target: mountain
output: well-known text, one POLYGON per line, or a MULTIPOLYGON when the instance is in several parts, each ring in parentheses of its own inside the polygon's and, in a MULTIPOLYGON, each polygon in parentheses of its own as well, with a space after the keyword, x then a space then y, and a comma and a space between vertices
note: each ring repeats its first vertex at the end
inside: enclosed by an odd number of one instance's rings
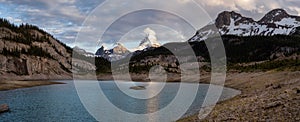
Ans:
POLYGON ((186 48, 187 43, 193 50, 202 69, 206 70, 210 68, 210 54, 218 57, 218 54, 213 54, 215 49, 219 49, 225 45, 226 57, 229 69, 243 69, 240 64, 246 64, 250 63, 249 67, 245 67, 245 69, 257 68, 261 70, 270 69, 275 69, 281 67, 292 67, 300 65, 299 58, 300 60, 300 21, 299 17, 290 15, 281 9, 275 9, 266 14, 261 20, 256 21, 251 18, 242 16, 241 14, 234 12, 229 12, 227 11, 220 13, 215 21, 197 31, 195 35, 187 42, 176 42, 168 43, 160 47, 154 49, 141 52, 131 57, 130 70, 132 72, 148 72, 152 66, 159 65, 164 67, 167 71, 176 73, 180 72, 178 58, 182 58, 188 61, 190 58, 191 53, 185 54, 185 52, 189 52, 189 48, 186 48), (214 47, 209 53, 205 43, 212 43, 214 47), (222 45, 215 43, 215 39, 219 40, 222 37, 222 45), (174 56, 174 52, 178 55, 174 56), (205 42, 201 40, 207 40, 205 42))
MULTIPOLYGON (((151 67, 158 65, 163 66, 167 72, 180 73, 178 58, 182 58, 185 61, 190 61, 194 55, 189 50, 191 46, 199 62, 191 62, 189 66, 192 67, 199 64, 202 69, 206 70, 210 69, 210 55, 219 56, 214 50, 225 46, 226 57, 219 57, 227 60, 229 69, 237 65, 245 63, 251 63, 256 64, 252 67, 264 67, 267 69, 278 68, 281 64, 285 66, 298 66, 300 62, 296 60, 300 59, 300 32, 299 17, 288 15, 283 9, 275 9, 267 14, 261 20, 256 21, 251 18, 242 16, 242 15, 235 12, 227 12, 227 11, 220 13, 218 17, 214 22, 214 24, 211 23, 203 28, 196 32, 196 35, 186 42, 174 42, 165 44, 155 48, 148 48, 131 53, 132 55, 125 57, 125 60, 130 60, 129 71, 137 73, 149 71, 151 67), (211 43, 215 47, 210 50, 210 54, 206 45, 206 43, 211 43), (218 40, 222 38, 223 44, 214 43, 216 38, 218 40), (220 35, 221 32, 221 37, 216 37, 216 34, 220 35), (267 62, 260 64, 255 62, 267 62), (201 40, 208 40, 205 42, 201 40), (174 53, 177 54, 175 57, 174 53)), ((122 59, 114 63, 118 65, 123 66, 124 61, 122 59)), ((105 52, 103 49, 98 52, 105 52)), ((147 40, 147 35, 144 40, 147 40)))
MULTIPOLYGON (((285 35, 263 36, 249 36, 245 37, 230 35, 225 35, 220 38, 222 38, 223 44, 215 43, 213 49, 208 50, 205 41, 196 41, 188 43, 192 48, 198 61, 197 63, 193 62, 190 62, 191 66, 197 65, 198 63, 202 70, 206 70, 210 69, 210 53, 214 56, 220 56, 217 54, 213 54, 219 49, 225 45, 226 57, 220 57, 220 60, 226 58, 228 69, 237 68, 242 69, 242 67, 238 67, 239 64, 245 64, 252 63, 254 68, 265 67, 259 70, 271 69, 275 69, 281 67, 287 67, 300 66, 300 35, 285 35)), ((130 71, 138 73, 139 72, 145 72, 149 71, 151 67, 158 65, 163 66, 167 72, 179 73, 181 71, 179 65, 178 58, 179 58, 188 62, 192 58, 193 54, 189 53, 189 48, 185 48, 187 42, 181 42, 179 43, 168 43, 163 46, 156 48, 152 50, 148 50, 142 53, 132 56, 130 62, 130 71), (175 51, 176 57, 174 54, 175 51)), ((206 42, 212 42, 216 38, 209 38, 206 42)))
POLYGON ((96 69, 95 65, 89 62, 85 59, 86 57, 79 54, 75 51, 73 56, 73 49, 65 45, 48 33, 40 29, 36 26, 24 24, 17 26, 4 19, 0 19, 0 79, 5 80, 15 80, 38 79, 67 79, 72 78, 72 73, 77 72, 83 69, 86 71, 96 69))
POLYGON ((197 32, 193 37, 189 39, 190 42, 204 40, 210 37, 221 35, 225 35, 248 36, 256 36, 261 35, 265 36, 280 35, 289 35, 293 34, 296 30, 296 28, 300 26, 300 17, 296 16, 289 15, 285 10, 281 9, 274 9, 266 14, 263 18, 258 21, 256 21, 251 18, 242 16, 242 15, 233 11, 229 12, 230 11, 225 11, 219 14, 215 21, 214 21, 210 23, 206 26, 199 30, 197 32))
POLYGON ((114 61, 119 60, 125 57, 129 54, 131 53, 124 45, 120 43, 116 43, 116 46, 114 48, 107 50, 106 51, 104 46, 103 46, 97 50, 96 54, 95 54, 96 56, 105 58, 111 61, 114 61))
POLYGON ((157 41, 156 32, 153 30, 149 28, 146 28, 144 31, 145 35, 146 34, 145 38, 141 41, 138 47, 133 50, 135 51, 148 49, 146 48, 156 48, 161 46, 161 44, 157 41))
POLYGON ((151 49, 160 47, 161 46, 159 42, 157 41, 156 32, 153 30, 149 28, 146 28, 144 31, 144 32, 146 35, 144 39, 140 42, 139 46, 135 48, 130 51, 122 44, 120 43, 116 43, 114 48, 106 50, 104 46, 98 49, 95 55, 99 57, 103 57, 111 61, 116 61, 124 58, 129 54, 133 54, 133 55, 141 53, 144 51, 151 49))

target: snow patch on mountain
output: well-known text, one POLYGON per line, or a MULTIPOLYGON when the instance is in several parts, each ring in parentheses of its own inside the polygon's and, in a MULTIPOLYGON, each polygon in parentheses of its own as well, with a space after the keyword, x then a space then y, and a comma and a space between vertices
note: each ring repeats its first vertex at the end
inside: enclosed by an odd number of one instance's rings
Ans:
POLYGON ((145 37, 141 42, 137 48, 133 49, 133 51, 142 50, 153 47, 156 48, 161 46, 161 45, 158 41, 156 36, 156 32, 150 28, 146 28, 144 31, 144 32, 146 35, 145 37))
POLYGON ((156 48, 161 46, 157 39, 156 32, 150 28, 146 28, 144 31, 145 35, 146 35, 144 39, 140 42, 139 46, 133 49, 129 50, 121 43, 117 42, 112 49, 107 49, 104 43, 102 46, 102 47, 97 50, 96 55, 96 56, 101 57, 103 57, 111 61, 116 61, 124 58, 133 52, 137 51, 141 51, 146 50, 150 48, 156 48))
POLYGON ((114 61, 119 60, 124 58, 129 54, 131 53, 124 45, 120 43, 116 43, 114 48, 108 50, 105 46, 103 46, 97 50, 96 55, 96 56, 106 58, 107 60, 114 61))
POLYGON ((244 17, 241 15, 237 13, 233 12, 228 12, 226 11, 219 14, 217 19, 213 22, 215 23, 210 23, 202 29, 198 30, 196 34, 188 41, 198 41, 205 40, 208 38, 216 36, 225 35, 249 36, 253 36, 262 35, 266 36, 279 35, 289 35, 293 33, 297 27, 300 27, 300 17, 294 16, 292 16, 288 14, 284 10, 280 9, 276 9, 271 11, 267 14, 260 20, 259 21, 255 21, 251 18, 244 17))
POLYGON ((281 21, 275 22, 275 24, 283 26, 292 27, 296 27, 300 25, 300 22, 298 21, 294 18, 283 18, 281 21))

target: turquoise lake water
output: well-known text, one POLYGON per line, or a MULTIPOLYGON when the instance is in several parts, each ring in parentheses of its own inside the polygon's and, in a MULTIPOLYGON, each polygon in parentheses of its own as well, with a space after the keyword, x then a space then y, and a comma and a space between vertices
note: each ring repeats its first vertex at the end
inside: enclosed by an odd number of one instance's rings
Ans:
MULTIPOLYGON (((10 107, 11 111, 7 113, 0 114, 0 122, 12 121, 17 122, 26 121, 35 122, 35 121, 42 122, 42 121, 49 122, 47 121, 60 122, 79 121, 90 122, 97 121, 85 108, 79 98, 73 82, 74 81, 59 81, 67 84, 61 84, 28 88, 5 91, 0 91, 0 104, 7 103, 10 107)), ((139 99, 131 97, 121 92, 118 88, 113 81, 101 81, 100 86, 103 92, 111 103, 117 107, 125 112, 136 114, 143 114, 152 113, 157 111, 167 106, 174 98, 178 92, 178 89, 181 83, 167 83, 160 93, 149 99, 139 99)), ((184 116, 190 115, 196 113, 199 111, 207 92, 209 85, 201 84, 199 87, 198 92, 195 99, 190 107, 184 116)), ((227 88, 224 88, 221 98, 222 100, 227 99, 239 94, 239 91, 227 88)), ((110 117, 112 121, 116 121, 125 120, 127 119, 121 119, 113 115, 109 116, 104 116, 104 118, 110 117)), ((95 93, 95 89, 85 88, 87 89, 85 93, 88 95, 95 93)), ((123 82, 129 86, 134 85, 146 85, 143 83, 123 82)), ((128 88, 128 92, 134 93, 138 93, 143 91, 128 88)), ((143 120, 137 120, 140 121, 145 121, 143 120)))

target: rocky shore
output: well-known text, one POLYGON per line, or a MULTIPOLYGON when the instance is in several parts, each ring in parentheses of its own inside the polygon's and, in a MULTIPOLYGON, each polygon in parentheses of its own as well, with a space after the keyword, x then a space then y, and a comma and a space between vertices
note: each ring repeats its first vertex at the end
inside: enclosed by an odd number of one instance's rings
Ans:
POLYGON ((237 89, 242 91, 242 94, 235 97, 231 99, 221 102, 215 106, 213 110, 205 119, 201 120, 198 119, 198 114, 179 120, 181 122, 187 122, 210 121, 300 121, 300 71, 293 72, 285 71, 270 71, 268 72, 242 73, 228 73, 225 85, 227 87, 237 89))

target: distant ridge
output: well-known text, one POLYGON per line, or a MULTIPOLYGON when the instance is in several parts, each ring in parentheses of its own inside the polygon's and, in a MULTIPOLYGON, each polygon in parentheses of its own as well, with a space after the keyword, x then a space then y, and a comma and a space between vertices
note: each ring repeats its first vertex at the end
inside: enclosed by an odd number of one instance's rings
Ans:
POLYGON ((266 14, 263 18, 257 21, 256 21, 251 18, 242 16, 242 15, 233 11, 229 12, 230 11, 225 11, 220 13, 214 22, 211 23, 199 30, 197 32, 189 41, 199 41, 207 39, 207 38, 219 35, 225 35, 248 36, 256 36, 261 35, 265 36, 280 35, 290 35, 296 32, 296 28, 300 26, 300 17, 298 16, 289 15, 284 9, 274 9, 266 14))

